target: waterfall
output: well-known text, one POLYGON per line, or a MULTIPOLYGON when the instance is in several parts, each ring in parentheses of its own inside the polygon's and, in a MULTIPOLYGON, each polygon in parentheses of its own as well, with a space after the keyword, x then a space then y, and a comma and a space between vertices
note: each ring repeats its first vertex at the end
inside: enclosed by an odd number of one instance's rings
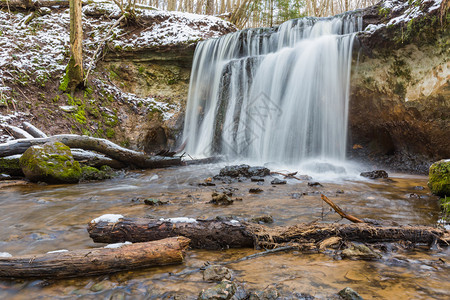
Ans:
POLYGON ((248 29, 199 43, 195 52, 188 97, 183 137, 187 140, 186 152, 199 156, 224 155, 229 157, 262 162, 276 162, 291 165, 295 165, 311 159, 341 161, 345 160, 349 95, 349 85, 353 43, 355 32, 361 29, 362 18, 348 15, 332 18, 305 18, 288 21, 277 27, 271 28, 248 29))

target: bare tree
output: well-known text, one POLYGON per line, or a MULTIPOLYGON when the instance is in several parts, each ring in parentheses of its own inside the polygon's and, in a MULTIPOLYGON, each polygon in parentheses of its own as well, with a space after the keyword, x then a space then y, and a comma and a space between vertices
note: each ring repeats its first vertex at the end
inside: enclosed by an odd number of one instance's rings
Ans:
POLYGON ((64 91, 70 90, 72 93, 83 81, 84 72, 83 70, 82 47, 83 34, 82 29, 82 11, 81 0, 70 0, 69 4, 70 6, 70 57, 68 65, 67 64, 66 74, 62 84, 61 85, 61 89, 64 91))

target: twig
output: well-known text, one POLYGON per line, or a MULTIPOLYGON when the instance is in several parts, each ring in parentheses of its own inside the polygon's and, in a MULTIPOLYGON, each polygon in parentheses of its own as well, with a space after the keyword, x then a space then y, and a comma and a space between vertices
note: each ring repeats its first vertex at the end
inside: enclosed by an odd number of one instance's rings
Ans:
POLYGON ((123 14, 113 25, 109 30, 104 39, 101 41, 100 42, 92 58, 89 68, 87 72, 84 81, 86 87, 88 79, 88 78, 91 71, 95 63, 96 59, 97 56, 100 49, 106 41, 110 36, 110 34, 114 28, 118 26, 121 20, 125 18, 125 14, 123 14))
POLYGON ((298 172, 285 174, 278 172, 270 172, 270 174, 275 174, 284 176, 286 178, 292 178, 296 179, 300 181, 304 181, 300 178, 295 176, 294 175, 298 172))
POLYGON ((339 206, 332 202, 329 198, 322 194, 321 195, 321 199, 331 206, 342 218, 345 218, 349 220, 354 223, 365 223, 365 222, 351 215, 345 213, 339 206))

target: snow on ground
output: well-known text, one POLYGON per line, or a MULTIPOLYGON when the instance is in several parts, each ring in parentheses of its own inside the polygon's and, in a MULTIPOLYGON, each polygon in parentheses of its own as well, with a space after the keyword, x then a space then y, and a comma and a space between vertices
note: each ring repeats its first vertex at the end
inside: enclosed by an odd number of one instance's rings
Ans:
MULTIPOLYGON (((20 112, 12 112, 12 113, 4 115, 0 113, 0 128, 2 128, 4 124, 9 124, 13 121, 25 121, 25 117, 29 116, 28 115, 28 114, 20 112)), ((0 143, 4 143, 9 141, 14 140, 14 138, 8 134, 1 134, 0 132, 0 143)))
POLYGON ((387 12, 396 14, 401 13, 400 15, 396 17, 391 19, 385 24, 381 23, 376 25, 370 24, 366 27, 364 31, 369 33, 373 33, 377 30, 384 27, 389 26, 396 25, 402 23, 407 23, 416 18, 418 18, 439 8, 443 0, 417 0, 413 3, 409 5, 409 1, 391 0, 387 0, 382 3, 381 7, 387 10, 387 12))
POLYGON ((70 251, 66 249, 62 249, 60 250, 56 250, 47 252, 47 254, 62 253, 70 251))
POLYGON ((0 252, 0 258, 9 258, 13 256, 9 253, 7 252, 0 252))
MULTIPOLYGON (((144 107, 145 112, 150 111, 156 110, 161 112, 163 117, 163 121, 170 119, 174 114, 180 111, 181 107, 176 104, 171 104, 164 102, 158 101, 151 97, 141 98, 132 93, 128 93, 124 92, 111 83, 106 83, 98 79, 92 80, 96 86, 102 93, 108 93, 114 95, 114 98, 119 100, 119 101, 131 103, 136 107, 144 107)), ((106 94, 102 96, 107 96, 106 94)))

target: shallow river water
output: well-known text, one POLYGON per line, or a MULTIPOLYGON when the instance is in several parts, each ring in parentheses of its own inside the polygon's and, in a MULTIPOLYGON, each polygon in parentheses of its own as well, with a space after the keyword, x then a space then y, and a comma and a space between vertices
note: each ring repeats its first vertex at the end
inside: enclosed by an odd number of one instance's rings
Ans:
MULTIPOLYGON (((309 187, 306 181, 289 180, 287 185, 272 186, 270 177, 260 186, 251 181, 206 187, 197 184, 219 172, 220 165, 202 165, 167 169, 128 172, 113 180, 75 185, 53 185, 45 186, 34 184, 0 186, 0 252, 8 252, 15 256, 41 253, 61 249, 70 250, 105 246, 91 242, 85 227, 91 220, 103 214, 112 213, 129 216, 212 218, 218 216, 230 216, 241 218, 270 214, 274 219, 273 225, 286 225, 316 221, 346 223, 319 198, 324 193, 347 212, 361 218, 395 221, 399 224, 416 224, 435 225, 439 217, 438 200, 431 195, 426 185, 427 177, 391 173, 389 180, 362 180, 322 182, 323 187, 309 187), (216 206, 207 203, 213 191, 229 187, 236 188, 233 195, 244 199, 229 206, 216 206), (170 204, 156 207, 143 204, 148 197, 168 200, 170 204), (263 188, 262 194, 249 194, 250 187, 263 188)), ((288 290, 311 294, 320 299, 326 299, 343 288, 351 287, 365 299, 450 299, 449 250, 419 248, 385 253, 382 259, 371 261, 337 260, 324 254, 306 254, 295 252, 279 253, 228 265, 234 272, 236 280, 243 283, 247 289, 261 290, 267 287, 278 286, 288 290)), ((189 250, 184 264, 94 277, 66 280, 0 281, 0 299, 73 299, 195 299, 201 290, 215 285, 203 281, 200 271, 184 276, 169 275, 198 268, 209 262, 233 261, 259 251, 251 249, 230 249, 222 251, 189 250)))

